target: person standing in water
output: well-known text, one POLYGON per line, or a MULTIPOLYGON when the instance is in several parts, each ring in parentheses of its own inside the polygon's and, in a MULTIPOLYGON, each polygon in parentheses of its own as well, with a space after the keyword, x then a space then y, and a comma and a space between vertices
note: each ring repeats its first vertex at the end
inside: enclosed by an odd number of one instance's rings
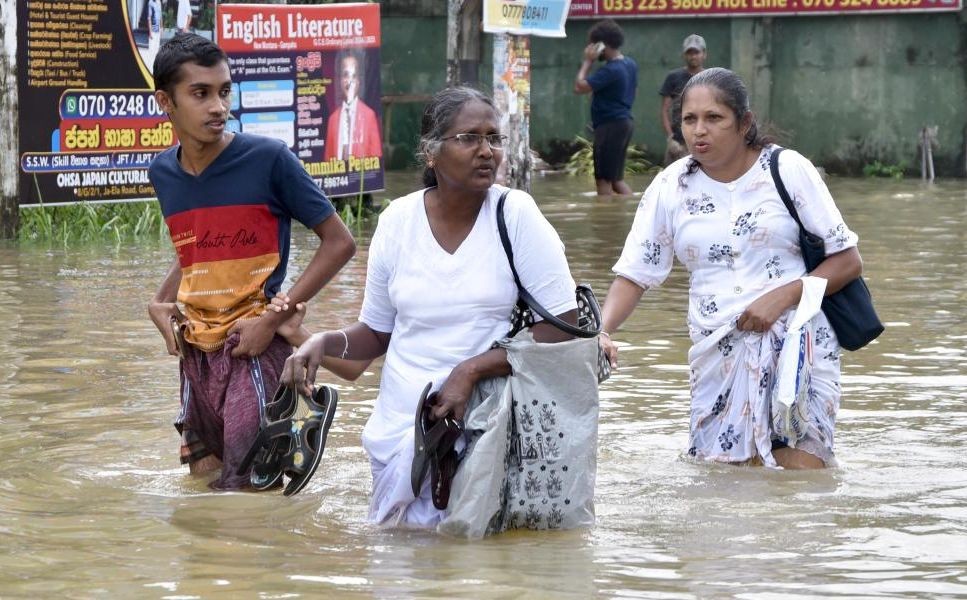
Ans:
MULTIPOLYGON (((776 157, 771 139, 760 131, 743 82, 732 71, 714 67, 692 77, 682 93, 682 130, 690 155, 673 163, 655 178, 643 195, 621 256, 613 268, 616 275, 603 308, 603 330, 610 335, 633 313, 645 291, 661 284, 669 276, 675 256, 689 271, 688 331, 693 345, 689 352, 691 412, 688 454, 700 460, 790 468, 819 468, 836 465, 833 445, 835 422, 840 400, 840 347, 835 333, 821 309, 807 323, 812 333, 812 367, 805 394, 797 395, 788 414, 773 413, 770 391, 776 383, 780 349, 806 285, 818 284, 813 278, 825 279, 825 295, 833 294, 862 273, 857 235, 848 228, 814 165, 799 153, 788 149, 776 157), (799 247, 799 227, 781 199, 769 167, 777 158, 781 177, 807 230, 823 235, 827 258, 808 274, 799 247)), ((617 349, 607 334, 601 342, 616 367, 617 349)))
POLYGON ((276 332, 294 313, 294 305, 312 298, 355 253, 355 242, 329 201, 283 141, 227 130, 232 85, 228 57, 218 46, 200 35, 179 33, 160 48, 154 67, 155 98, 169 119, 180 143, 156 156, 148 171, 175 249, 175 259, 149 307, 149 315, 161 333, 171 354, 180 356, 181 413, 175 424, 182 436, 181 458, 195 475, 223 469, 220 477, 211 484, 216 490, 249 488, 250 475, 236 472, 256 436, 262 410, 276 388, 282 367, 293 347, 276 332), (286 276, 292 218, 311 228, 321 241, 303 273, 288 292, 293 300, 293 308, 262 315, 286 276))
POLYGON ((681 132, 679 99, 685 86, 691 77, 703 70, 707 55, 705 39, 701 36, 696 34, 691 34, 684 39, 682 53, 685 65, 668 73, 658 93, 662 98, 660 118, 666 138, 666 148, 663 165, 667 166, 688 153, 681 132))
POLYGON ((594 172, 597 194, 601 196, 632 194, 632 189, 623 181, 626 153, 635 127, 631 110, 636 96, 638 67, 634 60, 622 54, 620 49, 624 41, 623 31, 614 20, 608 19, 594 25, 588 33, 589 44, 585 47, 583 60, 574 81, 574 92, 578 94, 592 94, 591 115, 594 137, 593 148, 594 172), (604 63, 592 75, 588 74, 596 60, 604 63))

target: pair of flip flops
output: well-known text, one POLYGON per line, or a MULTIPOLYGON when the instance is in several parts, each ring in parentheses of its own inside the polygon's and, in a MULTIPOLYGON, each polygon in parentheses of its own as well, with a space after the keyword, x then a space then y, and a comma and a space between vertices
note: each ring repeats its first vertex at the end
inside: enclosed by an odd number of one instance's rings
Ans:
POLYGON ((448 506, 451 486, 460 458, 455 448, 456 441, 463 435, 463 427, 460 421, 448 415, 440 419, 432 420, 432 408, 437 394, 429 394, 432 384, 428 384, 423 391, 417 407, 415 423, 415 450, 411 473, 411 485, 414 496, 419 497, 423 482, 429 470, 430 476, 432 502, 436 508, 442 510, 448 506))
POLYGON ((243 475, 251 467, 250 481, 254 489, 261 491, 275 487, 282 481, 283 475, 289 478, 282 495, 291 496, 303 489, 318 467, 335 412, 338 399, 337 391, 327 386, 318 387, 310 398, 298 392, 295 386, 280 385, 272 401, 266 404, 259 431, 253 444, 237 470, 237 475, 243 475))

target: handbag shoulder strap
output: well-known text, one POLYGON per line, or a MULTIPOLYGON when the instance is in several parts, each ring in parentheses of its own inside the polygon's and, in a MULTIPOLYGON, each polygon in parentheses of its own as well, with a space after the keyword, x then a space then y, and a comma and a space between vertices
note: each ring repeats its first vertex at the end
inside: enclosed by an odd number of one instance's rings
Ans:
POLYGON ((770 169, 773 181, 782 200, 791 216, 794 218, 801 231, 805 232, 807 231, 802 223, 792 200, 782 180, 779 169, 779 156, 785 148, 777 146, 771 153, 770 158, 770 169))
POLYGON ((510 190, 506 190, 499 198, 497 208, 497 222, 500 238, 518 289, 518 293, 521 300, 544 320, 561 330, 577 337, 594 337, 598 332, 590 332, 570 324, 553 315, 542 306, 536 300, 524 287, 521 282, 515 266, 512 247, 505 222, 503 207, 510 190))
POLYGON ((515 282, 519 290, 524 290, 515 267, 513 252, 503 214, 503 207, 510 192, 509 189, 502 193, 498 200, 496 211, 498 230, 503 248, 508 259, 515 282))

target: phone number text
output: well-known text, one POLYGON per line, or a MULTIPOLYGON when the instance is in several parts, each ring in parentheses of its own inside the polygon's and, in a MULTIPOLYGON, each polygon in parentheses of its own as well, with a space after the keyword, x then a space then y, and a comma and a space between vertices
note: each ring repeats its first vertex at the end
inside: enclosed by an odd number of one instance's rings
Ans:
POLYGON ((117 92, 68 90, 61 98, 60 107, 61 118, 65 119, 88 118, 112 118, 155 117, 163 115, 163 111, 151 91, 118 93, 117 92))
POLYGON ((822 11, 884 10, 920 7, 925 0, 599 0, 599 14, 632 15, 636 14, 692 12, 741 12, 752 11, 775 12, 822 11))

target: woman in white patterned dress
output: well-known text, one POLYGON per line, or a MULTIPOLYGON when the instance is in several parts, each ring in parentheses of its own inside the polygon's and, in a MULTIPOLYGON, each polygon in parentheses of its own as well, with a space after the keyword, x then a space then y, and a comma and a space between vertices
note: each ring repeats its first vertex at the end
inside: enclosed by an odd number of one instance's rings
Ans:
MULTIPOLYGON (((770 402, 783 338, 802 295, 806 272, 798 242, 798 227, 781 200, 770 174, 772 142, 759 132, 744 84, 732 71, 714 67, 691 78, 682 95, 682 131, 691 154, 667 167, 645 190, 621 256, 613 269, 616 274, 603 310, 604 330, 612 334, 629 316, 646 290, 661 284, 671 270, 673 253, 690 272, 688 327, 693 346, 689 353, 691 397, 689 455, 703 460, 791 468, 820 468, 834 465, 833 436, 840 395, 840 345, 821 310, 808 323, 813 345, 813 364, 808 388, 794 408, 795 423, 779 423, 770 402)), ((856 235, 849 230, 815 167, 798 152, 784 151, 779 158, 780 173, 806 229, 825 238, 826 258, 809 276, 826 279, 825 294, 831 294, 862 273, 856 235)), ((601 341, 616 367, 617 349, 608 336, 601 341)))

